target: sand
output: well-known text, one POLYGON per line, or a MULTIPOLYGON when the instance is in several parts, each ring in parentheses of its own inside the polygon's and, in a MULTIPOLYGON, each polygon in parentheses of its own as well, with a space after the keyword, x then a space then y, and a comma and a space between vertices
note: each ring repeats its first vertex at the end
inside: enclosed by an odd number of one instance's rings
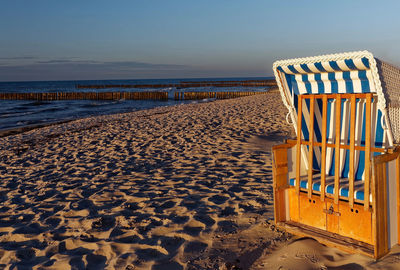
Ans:
POLYGON ((272 222, 273 214, 272 176, 270 147, 293 135, 291 128, 284 120, 286 111, 277 92, 263 95, 211 102, 165 107, 130 113, 88 118, 33 130, 0 138, 0 268, 15 269, 215 269, 400 269, 400 249, 395 249, 381 261, 376 262, 366 256, 349 254, 322 245, 312 239, 295 237, 276 229, 272 222))

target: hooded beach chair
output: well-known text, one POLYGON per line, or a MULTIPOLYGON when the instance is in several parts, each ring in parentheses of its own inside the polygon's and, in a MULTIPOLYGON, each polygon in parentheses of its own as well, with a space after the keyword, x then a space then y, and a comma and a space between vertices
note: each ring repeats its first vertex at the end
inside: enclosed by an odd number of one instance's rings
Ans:
POLYGON ((400 69, 379 60, 367 51, 362 51, 280 61, 274 62, 273 69, 283 102, 289 111, 285 120, 295 128, 297 139, 288 139, 284 144, 273 146, 273 180, 275 221, 277 225, 296 235, 313 237, 322 243, 352 252, 358 252, 377 258, 383 256, 396 244, 400 243, 400 187, 399 183, 400 169, 399 147, 400 137, 400 69))

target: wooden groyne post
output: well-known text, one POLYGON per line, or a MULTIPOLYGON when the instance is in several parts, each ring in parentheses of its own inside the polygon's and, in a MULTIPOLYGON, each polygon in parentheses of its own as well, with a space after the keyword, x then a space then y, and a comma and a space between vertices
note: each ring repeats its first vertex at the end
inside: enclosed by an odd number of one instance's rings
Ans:
MULTIPOLYGON (((41 93, 0 93, 0 100, 35 100, 42 101, 65 100, 119 100, 123 99, 128 100, 168 100, 168 92, 164 91, 148 91, 144 92, 63 92, 41 93)), ((174 100, 192 100, 215 99, 227 99, 262 94, 267 92, 261 92, 249 91, 245 92, 239 91, 215 92, 205 91, 196 91, 192 92, 176 91, 174 94, 174 100)))
POLYGON ((175 92, 174 97, 175 100, 193 100, 214 99, 226 99, 235 98, 254 95, 265 94, 266 92, 247 91, 247 92, 236 91, 222 92, 210 92, 206 91, 202 92, 187 92, 181 91, 183 92, 175 92))
POLYGON ((168 92, 152 92, 146 91, 148 92, 63 92, 41 93, 0 93, 0 100, 36 100, 41 101, 64 100, 118 100, 122 99, 133 100, 168 100, 168 92))

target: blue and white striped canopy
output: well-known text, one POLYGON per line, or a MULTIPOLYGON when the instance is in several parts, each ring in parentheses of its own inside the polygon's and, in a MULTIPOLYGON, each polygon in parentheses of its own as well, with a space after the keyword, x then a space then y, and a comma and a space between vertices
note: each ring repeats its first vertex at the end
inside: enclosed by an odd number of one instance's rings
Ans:
POLYGON ((365 57, 357 59, 348 59, 336 61, 318 62, 306 64, 299 64, 283 66, 279 66, 278 69, 284 77, 290 91, 297 95, 300 94, 337 93, 361 93, 376 92, 372 74, 370 67, 369 60, 365 57))

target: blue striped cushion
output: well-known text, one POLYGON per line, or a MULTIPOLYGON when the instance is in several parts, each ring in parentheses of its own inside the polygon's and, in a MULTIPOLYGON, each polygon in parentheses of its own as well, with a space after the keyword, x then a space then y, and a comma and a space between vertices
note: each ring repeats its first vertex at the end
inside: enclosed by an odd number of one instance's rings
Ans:
MULTIPOLYGON (((355 181, 354 188, 354 193, 355 199, 364 201, 364 181, 355 181)), ((348 188, 349 182, 347 178, 345 179, 340 179, 340 184, 339 195, 345 197, 349 197, 349 190, 348 188)), ((328 194, 334 195, 334 176, 326 176, 326 183, 325 192, 328 194)), ((312 189, 315 191, 320 192, 321 190, 320 178, 320 174, 313 175, 313 180, 312 189)), ((300 180, 300 187, 306 189, 308 188, 308 183, 307 176, 302 176, 300 180)), ((289 185, 294 186, 296 182, 296 178, 291 178, 289 181, 289 185)), ((369 200, 372 201, 371 195, 369 200)))

